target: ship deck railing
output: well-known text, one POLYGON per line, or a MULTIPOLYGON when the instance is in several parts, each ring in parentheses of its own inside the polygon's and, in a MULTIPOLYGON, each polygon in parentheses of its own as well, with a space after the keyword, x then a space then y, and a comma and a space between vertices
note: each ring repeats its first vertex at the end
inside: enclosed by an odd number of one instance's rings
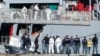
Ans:
POLYGON ((36 11, 35 11, 32 9, 23 9, 25 10, 21 9, 0 9, 0 22, 3 23, 26 23, 41 24, 68 24, 83 25, 90 25, 91 23, 91 13, 90 12, 82 11, 64 11, 52 10, 50 14, 49 13, 50 17, 47 17, 47 12, 46 14, 45 10, 41 10, 37 11, 36 13, 36 11), (36 14, 37 12, 39 13, 37 15, 36 17, 36 14))

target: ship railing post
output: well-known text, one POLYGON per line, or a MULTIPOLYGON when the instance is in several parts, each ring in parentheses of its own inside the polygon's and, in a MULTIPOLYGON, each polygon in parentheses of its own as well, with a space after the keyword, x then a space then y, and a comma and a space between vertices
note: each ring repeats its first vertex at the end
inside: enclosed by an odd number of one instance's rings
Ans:
POLYGON ((3 36, 1 36, 1 40, 0 44, 3 44, 3 36))

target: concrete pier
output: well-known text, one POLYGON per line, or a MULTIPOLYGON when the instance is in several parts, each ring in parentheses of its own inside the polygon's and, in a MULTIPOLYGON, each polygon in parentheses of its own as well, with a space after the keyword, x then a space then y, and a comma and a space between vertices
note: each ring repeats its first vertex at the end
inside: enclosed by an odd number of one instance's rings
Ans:
POLYGON ((91 54, 87 55, 79 54, 69 54, 71 55, 65 54, 0 54, 0 56, 93 56, 91 54))

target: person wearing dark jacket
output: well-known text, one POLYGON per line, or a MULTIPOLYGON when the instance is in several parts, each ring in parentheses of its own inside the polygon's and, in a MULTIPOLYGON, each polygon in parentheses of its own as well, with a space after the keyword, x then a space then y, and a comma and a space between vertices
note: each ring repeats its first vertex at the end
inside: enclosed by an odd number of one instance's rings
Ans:
POLYGON ((82 53, 84 54, 87 54, 87 42, 86 35, 82 41, 83 49, 82 53))
POLYGON ((49 43, 48 33, 47 35, 46 33, 46 37, 45 35, 42 41, 43 47, 43 53, 46 54, 48 53, 49 43))
POLYGON ((25 34, 21 37, 22 39, 22 43, 23 41, 22 46, 22 47, 20 48, 25 49, 26 41, 26 34, 25 34))
POLYGON ((63 47, 62 52, 63 53, 65 53, 65 42, 66 36, 64 36, 64 39, 62 41, 62 49, 63 47))
POLYGON ((36 50, 39 48, 38 41, 38 39, 40 35, 40 32, 37 37, 36 37, 34 42, 35 46, 35 49, 33 53, 37 53, 39 54, 41 53, 36 50))
POLYGON ((26 53, 30 54, 29 53, 30 51, 29 50, 31 46, 31 40, 29 34, 26 38, 26 53))
POLYGON ((70 52, 70 39, 67 34, 66 37, 64 41, 65 47, 65 53, 69 54, 70 52))
POLYGON ((25 53, 29 53, 29 51, 31 44, 31 40, 29 36, 29 34, 28 36, 26 32, 22 37, 23 44, 22 45, 22 49, 26 50, 25 53))
POLYGON ((75 52, 75 45, 73 36, 71 36, 70 41, 71 49, 73 52, 74 54, 75 52))
POLYGON ((80 46, 80 39, 77 34, 75 40, 74 38, 75 48, 75 54, 79 54, 80 46))
POLYGON ((96 54, 94 53, 95 51, 97 55, 98 53, 98 39, 96 34, 95 34, 92 40, 93 44, 93 54, 96 54))

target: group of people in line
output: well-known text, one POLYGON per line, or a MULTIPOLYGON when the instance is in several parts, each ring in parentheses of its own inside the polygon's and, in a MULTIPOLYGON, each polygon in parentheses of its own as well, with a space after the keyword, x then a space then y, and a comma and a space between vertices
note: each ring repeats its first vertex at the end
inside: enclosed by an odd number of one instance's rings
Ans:
MULTIPOLYGON (((88 41, 86 36, 85 35, 81 42, 80 37, 79 38, 77 34, 75 38, 73 38, 73 36, 70 37, 67 35, 63 37, 65 38, 61 39, 60 36, 51 36, 49 37, 47 33, 46 36, 44 36, 43 40, 42 38, 42 53, 44 54, 80 54, 80 48, 82 45, 82 53, 85 54, 98 54, 98 38, 96 34, 95 33, 93 38, 89 38, 88 41), (93 46, 93 53, 91 53, 91 49, 93 46)), ((32 43, 31 42, 30 36, 28 34, 24 34, 22 37, 23 44, 22 45, 21 49, 25 49, 26 51, 26 53, 30 53, 30 48, 32 43)), ((35 38, 34 42, 35 46, 34 51, 33 53, 37 53, 40 54, 41 52, 39 52, 37 51, 40 45, 38 44, 39 40, 38 39, 40 35, 40 34, 35 38)))
MULTIPOLYGON (((49 8, 49 6, 46 5, 45 7, 41 6, 42 8, 40 8, 39 4, 32 5, 30 9, 32 9, 32 11, 30 13, 32 13, 32 14, 30 15, 30 17, 36 20, 41 18, 41 16, 47 19, 47 20, 50 20, 51 9, 49 8), (41 13, 44 13, 44 14, 41 14, 41 13), (34 12, 33 14, 32 12, 34 12), (44 14, 46 14, 44 15, 44 14)), ((25 6, 23 7, 21 12, 22 12, 22 15, 25 20, 27 18, 27 13, 28 13, 27 8, 25 6)))
POLYGON ((84 40, 83 38, 81 42, 80 37, 79 38, 77 34, 75 39, 74 37, 73 39, 73 36, 69 37, 67 34, 64 38, 65 39, 61 39, 60 36, 51 36, 49 37, 47 33, 46 37, 45 35, 42 41, 42 46, 43 44, 42 48, 42 52, 45 54, 52 54, 56 53, 57 54, 62 54, 60 53, 65 54, 80 54, 80 48, 82 44, 82 53, 85 54, 98 54, 98 39, 96 33, 93 38, 89 38, 88 41, 86 36, 84 36, 84 40), (93 47, 93 53, 90 53, 91 49, 92 45, 93 47))
MULTIPOLYGON (((27 7, 24 6, 21 11, 22 15, 23 18, 26 19, 28 18, 26 17, 34 18, 32 19, 38 20, 42 18, 43 19, 48 20, 52 20, 53 19, 54 21, 55 16, 56 18, 54 11, 53 13, 54 9, 52 12, 52 9, 48 6, 50 5, 41 5, 40 7, 40 4, 34 4, 29 8, 31 9, 30 14, 31 12, 30 16, 27 16, 28 10, 27 12, 27 7), (33 12, 33 13, 32 14, 32 12, 33 12)), ((62 15, 64 11, 64 9, 62 6, 58 6, 57 12, 56 13, 58 16, 57 18, 61 17, 59 16, 62 15)))

